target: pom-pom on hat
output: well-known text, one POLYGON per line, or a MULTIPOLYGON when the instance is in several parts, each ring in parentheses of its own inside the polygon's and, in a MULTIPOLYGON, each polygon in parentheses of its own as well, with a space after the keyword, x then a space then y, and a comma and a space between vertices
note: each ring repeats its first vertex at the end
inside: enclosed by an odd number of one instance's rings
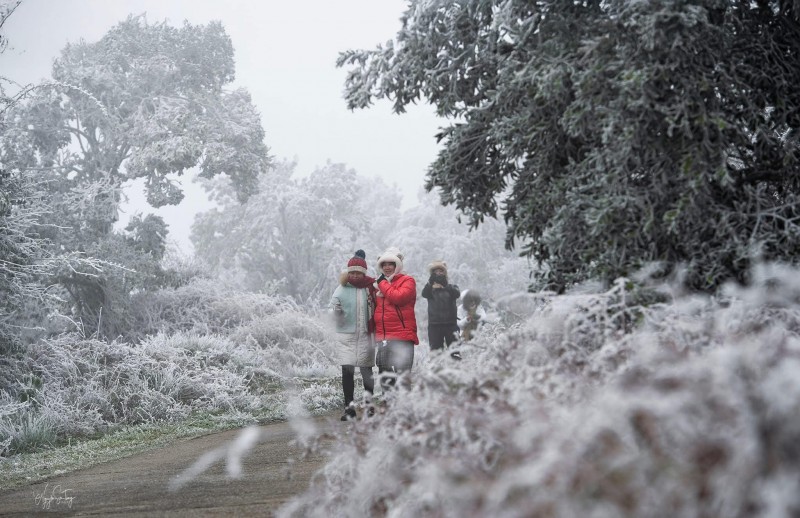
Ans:
POLYGON ((395 272, 401 272, 403 269, 403 254, 395 247, 390 247, 379 256, 377 260, 378 270, 379 272, 381 269, 381 264, 387 262, 394 262, 396 266, 395 272))
POLYGON ((347 266, 347 272, 360 272, 366 275, 368 271, 367 269, 366 256, 365 252, 360 249, 355 252, 353 257, 348 261, 347 266))

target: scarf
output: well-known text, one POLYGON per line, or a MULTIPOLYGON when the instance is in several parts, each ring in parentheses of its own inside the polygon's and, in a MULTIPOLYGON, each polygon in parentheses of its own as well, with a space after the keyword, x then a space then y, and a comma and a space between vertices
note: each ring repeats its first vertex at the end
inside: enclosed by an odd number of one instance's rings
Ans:
POLYGON ((348 277, 348 283, 355 287, 360 289, 367 288, 375 282, 375 279, 371 277, 365 275, 364 277, 359 280, 354 281, 354 280, 348 277))
POLYGON ((348 277, 348 283, 352 286, 359 289, 367 288, 367 296, 368 312, 369 318, 367 324, 367 329, 371 334, 374 330, 374 316, 373 318, 375 307, 375 289, 373 285, 375 279, 366 275, 359 280, 354 281, 348 277))

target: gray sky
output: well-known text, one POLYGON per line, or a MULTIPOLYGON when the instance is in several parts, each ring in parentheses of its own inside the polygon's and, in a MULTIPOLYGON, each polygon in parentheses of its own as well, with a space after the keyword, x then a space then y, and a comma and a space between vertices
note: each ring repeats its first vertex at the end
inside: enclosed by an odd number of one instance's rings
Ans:
MULTIPOLYGON (((407 3, 402 0, 25 0, 3 27, 10 46, 0 57, 0 74, 23 85, 49 77, 52 63, 67 42, 96 41, 129 14, 146 14, 150 23, 166 20, 177 27, 186 20, 195 25, 220 19, 232 40, 236 54, 236 85, 247 88, 260 112, 270 153, 277 158, 297 159, 299 175, 305 175, 329 161, 346 163, 362 176, 381 176, 389 184, 396 183, 402 194, 404 207, 414 206, 428 166, 434 159, 438 148, 433 137, 443 123, 436 118, 430 106, 411 107, 405 115, 393 115, 389 103, 381 102, 369 109, 350 112, 341 97, 346 70, 334 67, 338 52, 353 48, 371 48, 392 38, 400 26, 399 19, 407 3)), ((188 230, 195 212, 208 207, 202 190, 184 177, 181 182, 187 195, 182 205, 154 210, 169 222, 171 238, 186 250, 188 246, 188 230)), ((131 212, 147 210, 140 187, 128 191, 130 202, 124 206, 123 223, 131 212)))

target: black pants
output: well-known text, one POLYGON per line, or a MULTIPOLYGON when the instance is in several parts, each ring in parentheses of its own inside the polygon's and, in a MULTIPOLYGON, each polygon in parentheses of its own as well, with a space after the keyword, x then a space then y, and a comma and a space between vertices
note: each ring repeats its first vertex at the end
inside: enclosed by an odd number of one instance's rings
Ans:
POLYGON ((458 329, 456 324, 428 324, 428 335, 430 347, 431 350, 438 350, 448 346, 456 340, 456 333, 458 329))
MULTIPOLYGON (((342 365, 342 382, 345 404, 345 409, 354 401, 354 393, 355 383, 354 379, 355 367, 352 365, 342 365)), ((371 367, 359 367, 362 378, 362 383, 365 391, 371 396, 374 391, 374 385, 373 372, 371 367)))
POLYGON ((376 361, 378 368, 380 384, 384 393, 390 390, 395 386, 397 376, 407 371, 410 371, 413 365, 414 353, 414 343, 410 341, 386 340, 388 341, 376 341, 377 352, 376 361))

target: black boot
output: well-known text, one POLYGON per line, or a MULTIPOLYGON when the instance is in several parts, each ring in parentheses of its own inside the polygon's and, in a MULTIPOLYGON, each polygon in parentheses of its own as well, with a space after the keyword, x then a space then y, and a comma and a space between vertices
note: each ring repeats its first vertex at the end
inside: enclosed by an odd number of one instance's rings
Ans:
POLYGON ((340 420, 343 421, 355 420, 356 418, 356 413, 355 408, 351 407, 353 406, 348 406, 345 410, 345 411, 340 420))

